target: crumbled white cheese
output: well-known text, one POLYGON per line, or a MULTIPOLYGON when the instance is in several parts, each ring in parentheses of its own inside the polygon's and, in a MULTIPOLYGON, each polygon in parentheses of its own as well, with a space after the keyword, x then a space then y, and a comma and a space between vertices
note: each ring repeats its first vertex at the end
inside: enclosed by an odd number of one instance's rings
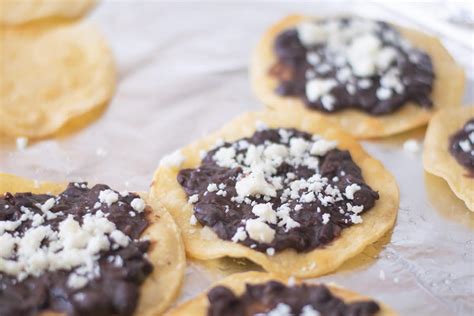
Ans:
POLYGON ((1 244, 0 251, 0 258, 5 258, 5 259, 9 258, 13 255, 16 243, 16 239, 11 234, 7 233, 0 235, 0 246, 1 244))
POLYGON ((350 68, 349 67, 345 67, 340 69, 337 71, 336 77, 341 83, 345 83, 346 82, 351 78, 352 74, 352 72, 350 68))
POLYGON ((291 309, 289 305, 282 303, 278 303, 278 305, 273 309, 266 314, 266 316, 291 316, 291 309))
POLYGON ((268 129, 268 127, 266 123, 260 120, 257 120, 255 124, 256 130, 259 131, 260 131, 268 129))
POLYGON ((368 33, 355 38, 351 43, 348 48, 347 53, 347 57, 353 71, 356 76, 362 77, 366 77, 374 75, 376 71, 376 57, 378 53, 381 46, 380 40, 372 34, 368 33))
POLYGON ((39 206, 39 207, 43 213, 45 213, 49 212, 52 207, 53 207, 55 203, 55 199, 53 198, 49 198, 44 204, 40 205, 39 206))
POLYGON ((334 109, 334 104, 336 101, 335 97, 329 94, 326 94, 321 97, 321 102, 323 106, 326 110, 331 111, 334 109))
POLYGON ((210 192, 214 192, 218 190, 217 184, 215 183, 210 183, 207 187, 207 191, 210 192))
POLYGON ((382 87, 381 87, 376 90, 376 95, 379 100, 385 100, 391 97, 392 95, 392 91, 389 89, 382 87))
POLYGON ((67 282, 67 286, 73 289, 79 289, 84 287, 88 282, 89 281, 88 278, 82 275, 79 275, 75 273, 72 273, 68 278, 67 282))
POLYGON ((420 150, 420 146, 418 142, 414 139, 409 139, 403 143, 403 149, 405 152, 414 153, 418 152, 420 150))
MULTIPOLYGON (((12 222, 4 221, 0 222, 0 242, 2 246, 0 250, 0 271, 9 275, 14 276, 20 281, 29 276, 38 276, 47 271, 67 270, 72 272, 68 278, 67 285, 75 289, 83 287, 89 280, 98 276, 98 254, 113 247, 115 249, 128 245, 130 238, 116 228, 114 223, 109 221, 100 210, 94 214, 88 213, 83 216, 82 226, 71 214, 59 223, 57 231, 53 231, 50 225, 44 225, 44 217, 48 218, 55 203, 55 198, 50 198, 45 203, 35 205, 43 212, 35 213, 28 208, 23 206, 20 208, 22 215, 19 221, 12 222), (16 230, 22 221, 32 220, 32 226, 21 235, 17 233, 13 235, 5 232, 16 230)), ((104 196, 104 201, 108 200, 104 196)))
POLYGON ((337 82, 333 79, 310 79, 306 84, 305 90, 306 92, 307 97, 310 102, 314 102, 318 100, 321 96, 328 94, 333 88, 337 86, 337 82))
POLYGON ((194 214, 192 215, 191 216, 189 222, 190 224, 194 226, 195 224, 196 226, 198 222, 197 219, 194 214))
POLYGON ((104 190, 99 192, 99 201, 100 203, 104 203, 108 206, 110 207, 113 203, 117 202, 119 197, 117 193, 112 190, 108 189, 104 190))
MULTIPOLYGON (((393 92, 402 93, 405 89, 400 79, 400 74, 393 71, 398 71, 395 67, 391 68, 396 60, 400 49, 413 61, 413 55, 418 63, 418 55, 411 45, 398 34, 392 31, 382 31, 379 23, 367 19, 353 18, 349 21, 349 25, 345 25, 336 19, 328 22, 319 22, 305 21, 296 26, 297 34, 302 44, 308 48, 312 47, 317 44, 323 43, 327 45, 327 49, 322 56, 315 52, 309 51, 306 55, 307 62, 314 66, 317 72, 324 75, 334 67, 337 67, 336 78, 342 84, 351 82, 345 86, 349 94, 355 94, 356 89, 353 83, 355 79, 359 79, 357 83, 360 88, 365 89, 369 88, 372 84, 369 78, 375 75, 381 75, 381 88, 377 90, 377 97, 382 101, 392 96, 393 92), (384 41, 380 39, 378 34, 381 30, 384 41)), ((318 77, 312 69, 308 69, 306 76, 306 96, 310 102, 314 102, 321 98, 322 105, 331 112, 334 108, 334 103, 329 92, 336 85, 330 84, 332 79, 318 77)))
POLYGON ((311 46, 319 43, 323 43, 327 38, 327 33, 325 30, 314 23, 307 21, 300 23, 297 27, 298 36, 301 42, 306 46, 311 46))
POLYGON ((468 139, 461 141, 460 140, 459 145, 464 152, 470 152, 472 148, 471 144, 468 139))
POLYGON ((371 87, 372 85, 372 81, 369 79, 362 79, 360 80, 359 80, 357 84, 358 84, 359 87, 363 89, 367 89, 371 87))
POLYGON ((213 157, 213 158, 217 163, 219 166, 229 168, 233 168, 237 165, 235 161, 234 160, 236 153, 236 152, 235 148, 231 147, 221 147, 221 148, 217 150, 213 157))
POLYGON ((474 144, 474 132, 470 132, 468 136, 471 143, 474 144))
POLYGON ((345 192, 344 195, 345 195, 347 199, 352 200, 354 199, 354 194, 362 188, 358 185, 359 184, 353 183, 345 188, 345 192))
POLYGON ((352 214, 351 216, 350 214, 350 219, 352 223, 357 224, 362 223, 363 221, 362 217, 360 215, 352 214))
POLYGON ((267 195, 272 197, 276 196, 276 191, 272 184, 268 183, 265 178, 264 174, 262 170, 255 167, 248 175, 237 181, 236 185, 236 189, 237 193, 240 197, 253 196, 259 194, 267 195))
POLYGON ((301 156, 307 151, 309 146, 311 144, 302 138, 292 138, 290 141, 290 151, 291 155, 296 156, 301 156))
POLYGON ((275 234, 275 230, 265 223, 257 219, 248 219, 245 225, 245 229, 248 233, 249 237, 261 243, 269 243, 273 241, 275 234))
POLYGON ((397 54, 397 51, 392 47, 385 47, 378 51, 375 62, 378 68, 384 70, 388 68, 396 58, 397 54))
POLYGON ((320 63, 320 58, 318 54, 314 52, 308 52, 306 56, 307 61, 311 64, 314 65, 316 65, 320 63))
POLYGON ((275 224, 277 221, 277 217, 275 212, 272 208, 272 204, 270 203, 267 203, 263 204, 258 204, 254 205, 252 209, 252 213, 256 215, 260 220, 265 221, 269 223, 275 224))
POLYGON ((316 141, 315 141, 310 150, 311 154, 319 156, 324 156, 329 151, 336 148, 338 142, 334 141, 329 141, 324 139, 320 139, 316 141))
POLYGON ((239 227, 234 235, 231 239, 233 242, 244 241, 246 238, 247 240, 247 234, 244 227, 239 227))
POLYGON ((267 248, 266 251, 267 255, 272 256, 275 254, 275 249, 273 248, 267 248))
POLYGON ((180 150, 178 150, 162 158, 160 162, 160 166, 167 167, 179 167, 184 162, 186 158, 183 155, 180 150))
POLYGON ((288 278, 287 285, 291 287, 295 285, 296 284, 296 280, 294 276, 291 276, 288 278))
POLYGON ((130 242, 130 238, 121 231, 119 230, 114 230, 110 235, 111 239, 116 243, 121 246, 124 247, 128 246, 129 242, 130 242))
POLYGON ((193 204, 197 202, 198 202, 199 198, 199 195, 197 194, 193 194, 195 195, 191 195, 188 199, 188 203, 193 204))
POLYGON ((20 137, 16 138, 16 146, 18 150, 22 150, 26 149, 26 148, 28 144, 28 138, 24 137, 20 137))
POLYGON ((386 279, 386 276, 384 270, 380 270, 379 273, 379 277, 382 281, 386 279))
POLYGON ((139 213, 143 212, 146 206, 145 202, 143 199, 139 198, 134 198, 131 202, 131 206, 135 211, 139 213))
POLYGON ((326 213, 325 212, 322 216, 323 221, 322 222, 325 226, 328 222, 329 223, 331 215, 332 214, 326 213))
POLYGON ((302 309, 301 314, 298 316, 319 316, 321 315, 319 311, 315 310, 312 305, 305 305, 302 309))
POLYGON ((346 89, 350 95, 354 95, 356 92, 356 87, 352 84, 347 84, 346 87, 346 89))

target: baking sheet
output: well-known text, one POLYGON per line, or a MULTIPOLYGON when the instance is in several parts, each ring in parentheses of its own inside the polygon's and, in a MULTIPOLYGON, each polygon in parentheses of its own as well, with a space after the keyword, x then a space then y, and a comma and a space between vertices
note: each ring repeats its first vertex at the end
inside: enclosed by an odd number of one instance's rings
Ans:
MULTIPOLYGON (((58 138, 30 143, 25 150, 17 150, 13 141, 3 139, 0 145, 0 170, 40 180, 104 182, 116 189, 148 190, 152 175, 162 156, 217 128, 238 114, 250 110, 258 110, 262 107, 252 94, 248 80, 247 67, 251 51, 267 26, 286 15, 295 12, 318 15, 352 12, 357 14, 388 19, 399 23, 438 31, 380 5, 359 2, 344 4, 333 2, 265 2, 245 1, 181 2, 103 1, 87 19, 102 29, 115 53, 119 71, 118 88, 114 99, 101 116, 89 118, 87 127, 64 130, 58 138)), ((410 138, 422 140, 424 128, 386 140, 365 142, 364 146, 372 155, 381 160, 396 177, 400 187, 401 199, 398 221, 393 231, 333 273, 322 278, 379 299, 405 315, 472 315, 474 311, 474 215, 453 195, 444 181, 423 172, 420 153, 407 153, 402 150, 403 141, 410 138)), ((190 261, 179 302, 186 300, 208 287, 210 283, 228 274, 258 267, 241 260, 224 259, 205 263, 190 261)), ((444 38, 445 43, 469 74, 465 101, 473 103, 473 50, 454 39, 444 38)))

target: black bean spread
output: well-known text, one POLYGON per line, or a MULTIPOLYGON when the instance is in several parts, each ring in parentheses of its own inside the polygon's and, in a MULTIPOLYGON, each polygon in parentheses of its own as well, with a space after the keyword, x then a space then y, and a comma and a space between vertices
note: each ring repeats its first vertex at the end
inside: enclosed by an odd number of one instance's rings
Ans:
POLYGON ((47 310, 61 312, 70 315, 132 315, 137 305, 140 285, 154 268, 146 258, 146 254, 151 242, 138 239, 149 223, 147 217, 150 211, 138 195, 126 192, 119 193, 104 185, 96 185, 90 189, 86 183, 70 183, 66 190, 57 196, 45 194, 18 193, 14 194, 6 193, 0 200, 0 296, 0 316, 35 315, 47 310))
POLYGON ((272 256, 276 252, 290 248, 300 252, 309 251, 329 243, 340 235, 344 228, 363 222, 361 214, 372 208, 379 195, 365 183, 359 167, 354 163, 349 152, 337 149, 337 143, 293 129, 268 129, 262 126, 250 137, 241 139, 231 143, 223 143, 206 153, 200 166, 195 169, 184 169, 179 172, 177 179, 189 197, 189 202, 194 204, 194 214, 190 219, 191 224, 199 224, 209 227, 222 239, 239 243, 272 256))
POLYGON ((311 285, 307 284, 288 286, 276 281, 270 281, 266 283, 254 285, 247 284, 245 291, 242 295, 238 296, 225 286, 218 286, 209 291, 208 295, 209 305, 207 316, 219 316, 223 315, 230 316, 313 316, 366 316, 375 315, 380 309, 379 305, 374 301, 370 300, 358 301, 346 303, 341 299, 331 293, 327 287, 323 285, 311 285))
POLYGON ((276 91, 283 96, 293 96, 301 98, 307 107, 325 112, 336 112, 349 107, 374 115, 380 115, 392 113, 408 102, 413 102, 422 107, 432 108, 431 94, 435 77, 431 58, 426 53, 415 48, 391 26, 384 22, 367 20, 359 18, 340 18, 317 21, 302 22, 295 28, 286 30, 279 34, 274 43, 274 51, 277 57, 277 63, 270 69, 270 74, 278 78, 280 83, 276 91))
POLYGON ((468 176, 474 177, 474 117, 473 119, 468 120, 464 126, 454 134, 450 137, 449 144, 449 150, 450 152, 460 165, 466 168, 468 172, 468 176))

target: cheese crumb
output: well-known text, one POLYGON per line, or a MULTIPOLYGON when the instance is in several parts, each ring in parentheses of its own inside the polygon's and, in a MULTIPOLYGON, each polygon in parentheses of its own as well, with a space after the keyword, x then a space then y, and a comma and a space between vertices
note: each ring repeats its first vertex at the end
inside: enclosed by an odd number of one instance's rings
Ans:
POLYGON ((178 150, 162 158, 160 162, 160 166, 167 167, 179 167, 185 160, 186 159, 182 154, 180 150, 178 150))
POLYGON ((257 219, 250 219, 246 221, 246 225, 245 228, 248 233, 249 237, 259 242, 264 243, 269 243, 273 241, 275 234, 275 230, 273 229, 267 224, 257 219))
POLYGON ((26 148, 28 144, 28 138, 24 137, 20 137, 16 138, 16 146, 18 150, 22 150, 26 149, 26 148))
POLYGON ((139 198, 136 198, 132 200, 130 205, 135 211, 139 213, 143 212, 146 206, 146 205, 143 199, 139 198))
POLYGON ((274 187, 266 181, 263 171, 260 169, 253 169, 250 174, 240 180, 236 184, 236 189, 238 196, 243 197, 249 196, 253 196, 259 194, 268 195, 273 197, 276 196, 276 191, 274 187))
POLYGON ((322 222, 325 226, 328 222, 329 223, 331 215, 332 214, 326 213, 325 212, 322 216, 322 222))
POLYGON ((306 95, 308 99, 310 102, 314 102, 318 100, 321 96, 328 94, 333 88, 337 86, 337 81, 333 79, 315 79, 308 80, 305 87, 306 95))
POLYGON ((244 241, 247 237, 247 233, 245 231, 244 227, 239 227, 233 237, 231 238, 232 242, 244 241))
POLYGON ((110 189, 105 189, 107 190, 100 191, 99 196, 99 201, 106 204, 110 207, 113 203, 117 202, 119 197, 117 193, 110 189))
POLYGON ((412 153, 416 153, 419 152, 420 148, 420 146, 418 142, 414 139, 409 139, 403 143, 403 150, 406 152, 412 153))
POLYGON ((335 149, 337 145, 337 141, 329 141, 324 139, 320 139, 316 141, 315 141, 311 148, 310 152, 315 155, 322 156, 326 155, 329 150, 335 149))
POLYGON ((272 256, 275 254, 275 249, 273 248, 267 248, 266 251, 267 255, 272 256))
POLYGON ((472 147, 469 141, 469 140, 465 139, 467 140, 460 141, 459 144, 459 145, 464 152, 468 152, 471 151, 472 147))
POLYGON ((270 223, 275 224, 277 221, 277 217, 275 212, 272 208, 272 204, 271 203, 267 203, 265 204, 258 204, 254 205, 252 209, 252 213, 256 215, 261 220, 270 223))
POLYGON ((207 187, 207 191, 210 192, 214 192, 218 190, 217 184, 213 183, 210 183, 207 187))
POLYGON ((272 310, 270 311, 265 315, 270 316, 287 316, 292 315, 291 313, 291 309, 289 305, 282 303, 278 303, 278 305, 272 310))
POLYGON ((291 287, 295 285, 296 284, 296 280, 294 276, 290 276, 287 282, 287 285, 291 287))
POLYGON ((189 223, 194 226, 197 225, 198 222, 197 219, 194 214, 190 217, 189 223))
POLYGON ((197 202, 198 202, 199 198, 199 195, 197 194, 193 194, 195 195, 191 195, 188 199, 188 203, 193 204, 197 202))
POLYGON ((110 236, 112 239, 114 241, 119 245, 123 247, 129 246, 128 245, 130 241, 130 238, 121 231, 119 230, 114 230, 110 235, 110 236))
POLYGON ((88 282, 88 278, 84 276, 76 274, 77 273, 72 273, 68 278, 67 282, 67 286, 73 289, 79 289, 84 287, 88 282))
POLYGON ((354 194, 360 190, 361 188, 358 184, 354 183, 345 188, 345 193, 344 193, 347 198, 347 199, 352 200, 354 199, 354 194))
POLYGON ((321 315, 319 311, 315 310, 312 305, 305 305, 302 309, 300 316, 319 316, 321 315))
POLYGON ((266 123, 260 120, 257 120, 255 124, 256 130, 259 131, 260 131, 268 129, 268 127, 266 123))

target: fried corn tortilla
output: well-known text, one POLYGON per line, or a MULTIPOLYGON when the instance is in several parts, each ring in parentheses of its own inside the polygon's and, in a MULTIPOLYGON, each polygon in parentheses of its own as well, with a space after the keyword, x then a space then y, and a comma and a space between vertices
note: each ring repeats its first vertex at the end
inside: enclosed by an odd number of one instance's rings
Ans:
MULTIPOLYGON (((228 287, 236 293, 239 294, 244 292, 246 284, 252 284, 265 283, 272 280, 278 281, 286 284, 289 279, 284 277, 261 272, 244 272, 246 273, 234 274, 216 283, 212 286, 222 285, 228 287)), ((207 311, 209 303, 207 297, 207 292, 206 292, 187 302, 177 307, 166 314, 168 316, 186 316, 184 315, 202 316, 207 315, 207 311)), ((344 300, 346 303, 350 302, 370 299, 370 298, 337 286, 333 284, 329 284, 328 287, 333 294, 344 300)), ((387 306, 378 302, 381 309, 377 316, 383 316, 396 315, 396 313, 387 306)), ((297 280, 297 284, 302 283, 297 280)))
POLYGON ((423 164, 426 171, 442 178, 448 183, 450 187, 457 197, 464 201, 469 210, 474 212, 474 178, 467 176, 467 170, 461 165, 460 165, 449 151, 449 140, 450 136, 463 127, 468 120, 474 117, 474 105, 452 109, 448 109, 440 111, 432 118, 428 127, 424 143, 423 160, 423 164))
POLYGON ((279 33, 298 24, 302 21, 313 18, 297 15, 291 15, 278 22, 267 30, 259 42, 251 60, 250 73, 252 87, 260 101, 272 109, 285 112, 294 111, 301 111, 307 115, 311 115, 316 112, 325 116, 328 120, 341 126, 360 139, 384 137, 412 129, 426 124, 437 109, 449 107, 458 107, 462 99, 464 87, 464 71, 453 59, 437 38, 428 35, 414 30, 395 26, 414 46, 423 50, 431 56, 436 77, 433 87, 432 98, 435 107, 430 110, 424 109, 412 103, 405 104, 398 110, 390 114, 379 116, 375 116, 353 109, 347 109, 334 113, 325 113, 307 108, 299 97, 283 97, 274 92, 279 83, 277 79, 268 73, 277 60, 273 50, 274 41, 279 33))
POLYGON ((14 28, 2 28, 0 59, 6 61, 0 70, 2 79, 0 83, 0 133, 12 136, 23 136, 31 138, 37 138, 50 135, 74 118, 87 113, 105 104, 112 96, 115 88, 116 74, 112 53, 103 37, 94 27, 82 24, 56 25, 46 24, 39 27, 29 26, 14 28))
POLYGON ((191 257, 202 260, 208 260, 227 256, 245 258, 257 263, 270 272, 301 277, 313 277, 333 271, 345 261, 363 251, 366 246, 376 241, 394 225, 399 205, 399 192, 394 177, 383 166, 380 162, 370 157, 350 135, 335 127, 321 115, 306 115, 302 112, 277 113, 269 111, 244 114, 230 122, 220 130, 202 139, 187 146, 180 151, 185 159, 179 167, 162 164, 155 173, 151 190, 174 218, 182 232, 187 254, 191 257), (344 229, 341 235, 328 245, 305 253, 298 253, 290 248, 270 256, 237 243, 220 239, 210 228, 190 225, 190 218, 193 213, 193 206, 188 203, 188 198, 177 180, 177 175, 180 169, 198 167, 201 161, 200 151, 211 149, 218 139, 232 141, 254 134, 257 121, 263 122, 270 128, 295 128, 313 134, 318 134, 327 139, 338 141, 338 148, 349 150, 355 163, 361 168, 365 182, 379 194, 380 198, 372 209, 363 215, 363 223, 344 229))
POLYGON ((11 25, 16 25, 47 18, 66 18, 68 19, 77 18, 87 13, 95 4, 97 0, 14 0, 2 0, 0 6, 0 24, 11 25))
MULTIPOLYGON (((150 224, 144 232, 143 236, 148 238, 152 241, 152 245, 147 257, 154 267, 153 272, 149 275, 141 286, 139 301, 135 313, 137 315, 158 315, 164 312, 165 310, 174 300, 178 293, 183 280, 186 261, 182 240, 178 228, 169 213, 160 206, 155 198, 146 194, 140 194, 145 201, 154 211, 151 215, 150 224)), ((62 184, 34 181, 8 174, 0 174, 0 194, 7 192, 25 192, 58 194, 64 190, 67 184, 62 184)), ((61 313, 45 311, 40 315, 62 315, 61 313)))

